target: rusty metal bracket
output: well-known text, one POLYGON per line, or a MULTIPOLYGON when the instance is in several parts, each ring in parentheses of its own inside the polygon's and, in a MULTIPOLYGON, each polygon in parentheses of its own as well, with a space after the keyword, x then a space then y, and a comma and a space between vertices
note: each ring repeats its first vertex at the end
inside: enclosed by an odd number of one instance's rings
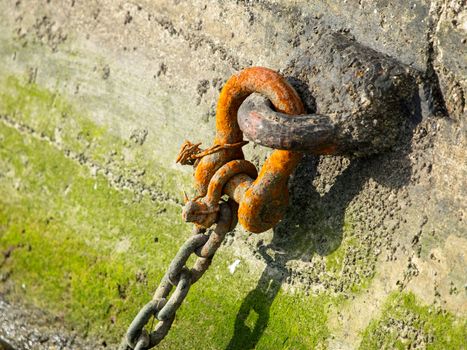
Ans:
POLYGON ((334 34, 317 41, 310 49, 316 55, 306 55, 296 60, 285 71, 306 81, 310 89, 320 95, 316 97, 317 113, 307 114, 297 93, 280 74, 266 68, 254 67, 243 70, 229 79, 221 92, 217 108, 216 123, 215 153, 198 158, 195 167, 195 186, 199 196, 187 203, 184 210, 184 218, 204 228, 213 224, 212 212, 216 210, 215 200, 207 189, 211 186, 223 186, 218 192, 225 193, 239 204, 238 220, 245 229, 258 234, 274 226, 282 217, 288 202, 287 180, 304 152, 320 155, 364 156, 385 151, 396 144, 409 116, 416 85, 408 69, 393 59, 356 43, 340 34, 334 34), (226 145, 240 145, 244 136, 255 143, 276 149, 264 164, 257 178, 248 176, 239 169, 229 169, 229 161, 245 159, 240 147, 233 148, 226 145), (229 177, 229 181, 218 181, 223 175, 215 173, 222 168, 229 177), (248 97, 256 93, 263 97, 248 97))
MULTIPOLYGON (((238 144, 243 142, 243 134, 237 122, 237 111, 244 100, 252 93, 259 93, 267 97, 278 111, 287 114, 304 114, 304 108, 300 98, 294 89, 281 75, 274 71, 263 67, 248 68, 233 76, 228 80, 221 92, 217 108, 216 123, 216 137, 214 143, 217 152, 203 156, 195 166, 195 185, 199 196, 186 203, 183 213, 184 219, 205 228, 210 227, 215 221, 215 214, 218 209, 218 201, 224 192, 239 204, 238 215, 238 220, 243 227, 252 232, 259 233, 271 228, 279 222, 283 215, 288 204, 288 196, 287 182, 290 175, 295 168, 302 156, 302 152, 275 150, 266 161, 256 178, 256 168, 250 163, 246 161, 240 147, 224 147, 224 145, 238 144)), ((186 147, 186 143, 182 148, 182 157, 186 147)))

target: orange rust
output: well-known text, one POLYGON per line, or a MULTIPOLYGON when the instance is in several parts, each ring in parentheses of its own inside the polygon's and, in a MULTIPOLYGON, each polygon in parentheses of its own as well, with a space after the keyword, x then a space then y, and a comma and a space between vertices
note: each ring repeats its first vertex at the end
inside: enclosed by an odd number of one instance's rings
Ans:
POLYGON ((206 202, 211 206, 216 206, 221 197, 224 187, 229 180, 233 177, 238 174, 244 174, 252 178, 256 178, 258 174, 255 166, 251 163, 245 160, 234 160, 222 166, 215 174, 211 180, 209 184, 207 195, 204 197, 206 202))
MULTIPOLYGON (((239 174, 235 176, 228 181, 224 189, 224 193, 228 195, 231 198, 238 203, 242 201, 245 193, 251 185, 253 183, 254 179, 245 174, 239 174)), ((238 205, 235 212, 237 213, 238 209, 238 205)))
MULTIPOLYGON (((304 114, 304 108, 300 98, 296 92, 281 75, 270 69, 262 67, 252 67, 243 70, 230 78, 222 89, 217 106, 216 117, 216 137, 214 142, 216 145, 231 144, 237 143, 243 141, 243 134, 237 122, 237 111, 242 102, 252 93, 260 93, 267 97, 278 111, 288 114, 304 114)), ((195 186, 200 195, 205 195, 210 180, 218 168, 227 162, 234 159, 245 159, 241 149, 225 149, 201 159, 195 170, 195 186)))
POLYGON ((288 191, 287 184, 289 177, 302 157, 301 153, 288 151, 276 150, 271 155, 265 162, 258 177, 245 193, 243 199, 239 204, 238 219, 241 225, 248 230, 255 233, 260 233, 276 225, 282 218, 288 203, 289 196, 288 191))
POLYGON ((206 228, 211 226, 216 221, 216 214, 219 210, 219 202, 222 196, 224 187, 232 178, 238 174, 243 174, 251 178, 257 178, 257 170, 253 164, 245 160, 233 160, 224 165, 216 171, 209 184, 207 193, 204 197, 199 196, 191 200, 187 201, 184 207, 182 215, 185 221, 190 222, 194 222, 206 228))
POLYGON ((239 203, 238 220, 245 229, 257 233, 262 232, 274 226, 282 217, 288 203, 288 195, 287 182, 290 175, 302 157, 302 153, 289 151, 278 150, 274 151, 264 164, 258 177, 254 182, 251 174, 245 175, 246 163, 236 163, 230 161, 245 159, 241 148, 227 148, 221 146, 229 144, 237 144, 243 142, 243 135, 237 122, 237 111, 242 102, 252 93, 260 93, 266 96, 278 111, 288 114, 304 114, 304 108, 300 98, 296 92, 281 75, 274 71, 263 67, 253 67, 246 69, 231 77, 222 89, 218 103, 216 117, 216 137, 214 143, 219 148, 216 153, 205 155, 195 167, 195 183, 199 196, 204 197, 197 201, 189 201, 184 210, 184 218, 189 221, 194 222, 205 227, 212 225, 216 219, 213 213, 218 210, 218 202, 222 191, 227 193, 239 203))

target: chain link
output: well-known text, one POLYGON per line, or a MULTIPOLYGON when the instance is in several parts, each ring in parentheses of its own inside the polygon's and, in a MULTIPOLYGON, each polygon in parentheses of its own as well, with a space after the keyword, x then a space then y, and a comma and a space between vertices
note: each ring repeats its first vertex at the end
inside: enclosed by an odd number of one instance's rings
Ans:
POLYGON ((180 307, 188 293, 192 284, 198 281, 209 267, 214 255, 224 239, 226 234, 236 226, 236 205, 234 201, 220 203, 220 209, 216 227, 208 235, 204 233, 204 229, 195 228, 195 234, 186 240, 172 261, 154 294, 153 299, 140 310, 130 325, 124 338, 119 348, 121 350, 146 350, 154 347, 167 335, 175 318, 176 312, 180 307), (154 316, 158 321, 153 330, 149 332, 144 328, 154 316), (191 269, 186 267, 186 263, 192 254, 199 256, 191 269), (174 292, 168 297, 174 287, 174 292))

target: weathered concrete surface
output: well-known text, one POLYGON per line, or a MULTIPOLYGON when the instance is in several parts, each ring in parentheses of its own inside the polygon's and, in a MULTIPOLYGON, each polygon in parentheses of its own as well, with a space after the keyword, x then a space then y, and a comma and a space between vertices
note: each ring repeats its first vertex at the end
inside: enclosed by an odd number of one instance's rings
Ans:
POLYGON ((101 343, 92 343, 88 341, 83 341, 78 334, 67 329, 59 317, 52 317, 43 311, 26 307, 20 308, 16 305, 12 305, 0 300, 0 323, 1 327, 0 334, 0 349, 4 350, 21 349, 53 348, 58 349, 102 349, 106 348, 105 340, 101 343), (4 341, 7 337, 9 342, 4 341))
MULTIPOLYGON (((397 347, 456 349, 464 346, 466 333, 467 234, 466 215, 467 135, 465 98, 467 91, 467 11, 462 1, 275 1, 212 1, 2 1, 0 5, 0 247, 5 258, 0 263, 0 289, 6 299, 25 301, 62 316, 84 334, 115 343, 129 319, 150 294, 168 261, 190 229, 178 220, 182 190, 190 191, 190 169, 178 167, 173 161, 184 138, 209 145, 213 137, 215 104, 221 86, 232 73, 251 65, 263 65, 283 72, 298 89, 309 111, 336 112, 349 104, 324 88, 332 70, 313 46, 335 30, 405 65, 417 83, 414 99, 398 146, 386 154, 360 159, 306 157, 291 182, 292 202, 286 218, 275 230, 254 237, 240 231, 229 239, 202 287, 195 287, 163 349, 194 348, 230 349, 323 348, 339 349, 397 347), (231 277, 226 266, 239 257, 243 267, 231 277), (150 248, 158 240, 157 253, 150 248)), ((258 147, 249 146, 247 156, 258 164, 268 153, 258 147)))

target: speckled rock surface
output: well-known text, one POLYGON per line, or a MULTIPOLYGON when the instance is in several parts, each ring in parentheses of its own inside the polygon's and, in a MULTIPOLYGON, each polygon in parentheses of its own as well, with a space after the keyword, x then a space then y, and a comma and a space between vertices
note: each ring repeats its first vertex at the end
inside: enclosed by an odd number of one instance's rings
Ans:
MULTIPOLYGON (((220 301, 230 282, 217 283, 231 277, 226 268, 215 268, 202 303, 215 306, 225 318, 212 320, 193 299, 181 315, 174 337, 168 339, 165 348, 272 349, 288 346, 295 349, 416 348, 457 349, 465 343, 467 303, 467 199, 467 10, 462 0, 369 1, 189 1, 19 1, 7 0, 0 2, 0 200, 0 250, 6 258, 0 261, 0 290, 9 304, 0 305, 21 320, 23 303, 39 306, 52 313, 63 312, 66 329, 76 328, 83 335, 115 345, 126 321, 149 295, 157 282, 139 278, 134 282, 133 264, 143 264, 154 280, 160 275, 189 227, 178 222, 174 240, 160 233, 162 254, 147 265, 133 256, 147 256, 147 241, 156 241, 147 228, 155 229, 148 218, 140 225, 141 213, 157 212, 157 226, 173 223, 182 202, 182 189, 192 195, 191 169, 173 164, 184 138, 208 146, 213 141, 215 108, 220 89, 231 74, 251 65, 263 65, 282 72, 296 88, 309 111, 347 113, 361 106, 345 90, 355 81, 350 76, 358 68, 337 69, 332 59, 345 61, 345 43, 403 67, 409 100, 397 132, 388 132, 388 138, 397 138, 396 145, 386 152, 368 157, 304 157, 290 183, 291 203, 285 218, 275 229, 253 237, 240 229, 228 237, 219 266, 232 257, 242 261, 235 292, 229 291, 225 307, 220 301), (76 253, 76 264, 63 266, 71 283, 57 277, 51 285, 32 269, 27 281, 36 287, 21 289, 29 257, 27 249, 30 229, 40 233, 50 221, 57 225, 52 237, 70 254, 76 253), (128 275, 116 268, 116 261, 104 258, 106 272, 90 272, 83 282, 95 302, 93 311, 84 307, 72 271, 84 271, 101 263, 101 254, 109 257, 128 249, 135 254, 117 261, 128 268, 128 275), (38 174, 30 169, 35 149, 39 155, 55 154, 57 171, 49 168, 47 157, 38 174), (96 181, 97 201, 70 176, 84 172, 83 178, 96 181), (83 202, 69 202, 69 191, 83 192, 83 202), (196 324, 202 324, 208 335, 199 340, 196 324), (62 178, 66 186, 56 194, 49 180, 60 185, 62 178), (15 211, 27 216, 28 227, 24 229, 15 211), (107 302, 104 283, 111 284, 112 301, 107 302), (298 317, 292 322, 282 318, 285 309, 298 317), (129 195, 121 200, 109 190, 129 195), (82 320, 92 311, 92 325, 82 320), (95 211, 102 221, 84 215, 95 211), (76 226, 78 231, 68 235, 67 229, 76 226), (10 247, 19 247, 7 258, 10 247), (99 237, 97 246, 90 233, 99 237)), ((43 247, 49 256, 37 254, 35 262, 60 273, 60 264, 46 261, 62 253, 43 247)), ((269 150, 248 144, 245 154, 259 167, 269 150)), ((64 346, 73 336, 53 340, 59 326, 51 322, 49 346, 64 346)), ((40 341, 32 332, 24 332, 24 343, 40 341)), ((191 291, 201 298, 201 288, 191 291)), ((38 321, 44 328, 49 321, 38 321)))
POLYGON ((40 310, 25 308, 18 304, 12 305, 0 299, 0 349, 4 350, 21 349, 27 350, 34 349, 105 349, 107 344, 96 344, 89 341, 84 341, 75 333, 64 327, 59 317, 53 317, 40 310))

